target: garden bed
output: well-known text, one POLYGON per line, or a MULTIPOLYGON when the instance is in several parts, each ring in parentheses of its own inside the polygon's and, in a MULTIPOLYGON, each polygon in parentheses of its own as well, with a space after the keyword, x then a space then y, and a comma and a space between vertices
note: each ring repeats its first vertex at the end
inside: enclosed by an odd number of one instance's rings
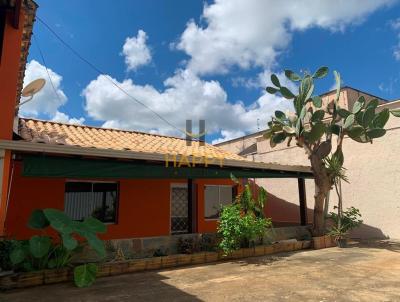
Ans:
MULTIPOLYGON (((229 260, 266 255, 283 252, 287 252, 311 248, 311 241, 284 240, 270 245, 257 246, 253 248, 242 249, 235 251, 229 255, 225 255, 221 252, 203 252, 191 254, 179 254, 157 257, 120 261, 101 263, 98 266, 97 277, 104 277, 150 270, 155 270, 190 265, 204 264, 219 261, 229 260)), ((0 289, 3 290, 58 283, 73 280, 73 269, 67 268, 56 270, 46 270, 34 272, 25 272, 0 275, 0 289)))

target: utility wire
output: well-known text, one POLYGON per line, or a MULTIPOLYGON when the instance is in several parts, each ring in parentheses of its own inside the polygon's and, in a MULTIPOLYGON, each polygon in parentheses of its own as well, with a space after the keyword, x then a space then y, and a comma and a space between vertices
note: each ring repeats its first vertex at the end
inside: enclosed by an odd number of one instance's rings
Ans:
POLYGON ((137 103, 141 105, 150 111, 155 115, 161 120, 170 126, 186 135, 186 132, 181 129, 170 122, 165 118, 161 115, 152 109, 147 105, 136 98, 130 94, 114 81, 104 72, 88 60, 81 55, 71 46, 58 35, 49 25, 38 16, 35 17, 67 48, 76 56, 82 61, 88 65, 100 75, 105 75, 106 79, 113 85, 131 99, 137 103))
POLYGON ((50 75, 50 73, 47 67, 47 65, 42 51, 39 44, 38 40, 34 34, 33 35, 33 36, 35 43, 40 55, 44 66, 49 79, 54 92, 56 96, 62 105, 63 101, 57 91, 50 75))

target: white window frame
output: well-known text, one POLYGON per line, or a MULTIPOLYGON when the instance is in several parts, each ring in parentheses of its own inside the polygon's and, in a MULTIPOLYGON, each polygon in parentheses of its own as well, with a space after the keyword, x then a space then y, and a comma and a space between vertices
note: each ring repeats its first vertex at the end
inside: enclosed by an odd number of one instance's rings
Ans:
MULTIPOLYGON (((204 195, 203 193, 204 199, 204 210, 203 217, 205 221, 218 221, 221 219, 219 218, 206 218, 205 215, 206 201, 205 196, 206 198, 205 193, 206 187, 219 187, 217 188, 224 187, 229 187, 233 190, 233 186, 231 185, 217 185, 213 184, 211 185, 205 184, 204 187, 204 195)), ((218 197, 220 203, 220 190, 218 190, 218 197)), ((232 200, 233 198, 233 192, 232 193, 232 200)))

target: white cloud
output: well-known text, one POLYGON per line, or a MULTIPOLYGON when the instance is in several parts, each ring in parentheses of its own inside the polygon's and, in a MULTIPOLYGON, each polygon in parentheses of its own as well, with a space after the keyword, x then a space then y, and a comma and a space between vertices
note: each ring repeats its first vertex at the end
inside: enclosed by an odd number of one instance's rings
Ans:
POLYGON ((226 141, 241 137, 245 135, 246 133, 243 131, 238 130, 236 131, 222 130, 221 133, 221 137, 212 141, 212 144, 217 144, 226 141))
POLYGON ((143 30, 139 30, 136 37, 127 37, 123 46, 122 54, 124 55, 128 71, 135 70, 141 66, 147 64, 151 62, 151 52, 149 48, 146 44, 148 38, 147 34, 143 30))
POLYGON ((65 114, 65 113, 57 111, 55 115, 52 119, 52 121, 58 122, 71 124, 82 125, 85 121, 85 119, 83 117, 79 118, 70 118, 69 115, 65 114))
MULTIPOLYGON (((44 66, 34 60, 27 63, 26 68, 24 82, 24 87, 31 82, 39 78, 45 79, 46 83, 42 90, 35 95, 32 100, 21 106, 19 110, 20 114, 27 117, 37 117, 42 114, 52 117, 54 116, 59 108, 67 102, 67 98, 61 87, 62 77, 58 74, 50 69, 48 69, 51 78, 56 92, 54 90, 50 82, 49 77, 44 66)), ((23 101, 24 97, 20 100, 23 101)))
POLYGON ((394 56, 396 60, 400 60, 400 18, 398 18, 398 19, 390 21, 390 25, 392 28, 397 34, 398 42, 396 46, 394 48, 393 52, 393 56, 394 56))
POLYGON ((198 25, 193 20, 188 23, 176 46, 177 48, 186 52, 190 57, 188 68, 199 74, 226 73, 232 65, 242 68, 248 68, 254 66, 261 66, 268 69, 274 66, 276 56, 286 48, 294 31, 304 30, 311 27, 319 27, 335 31, 342 31, 348 25, 362 22, 367 15, 382 6, 390 4, 393 0, 364 0, 361 6, 359 0, 318 1, 310 0, 291 0, 283 2, 278 2, 274 0, 250 0, 246 1, 238 0, 216 0, 214 4, 204 6, 202 18, 205 22, 205 26, 198 25))
MULTIPOLYGON (((286 110, 292 107, 292 102, 275 95, 264 94, 248 108, 241 102, 229 102, 226 92, 217 81, 206 81, 201 79, 189 70, 178 70, 175 75, 164 81, 165 88, 162 92, 149 85, 137 85, 130 79, 118 83, 124 90, 154 110, 180 129, 184 129, 186 119, 192 119, 195 126, 199 119, 206 119, 207 134, 221 134, 232 139, 234 135, 240 135, 246 131, 256 131, 258 123, 263 129, 275 109, 286 110)), ((170 127, 141 105, 136 103, 117 88, 107 79, 105 75, 101 75, 87 86, 82 93, 86 100, 86 110, 89 116, 96 120, 104 121, 103 127, 123 128, 178 135, 180 134, 177 130, 170 127)))
MULTIPOLYGON (((62 76, 58 74, 49 68, 48 69, 49 75, 47 73, 45 66, 34 60, 27 62, 24 80, 24 87, 31 82, 39 78, 42 78, 46 80, 45 86, 36 94, 34 96, 32 100, 22 105, 19 110, 20 115, 26 117, 31 117, 36 118, 45 116, 54 121, 76 124, 81 124, 86 120, 83 118, 71 118, 67 115, 59 111, 59 108, 67 103, 67 98, 61 86, 62 76), (54 88, 54 90, 49 78, 50 75, 54 88)), ((21 98, 21 102, 25 100, 25 98, 21 98)))

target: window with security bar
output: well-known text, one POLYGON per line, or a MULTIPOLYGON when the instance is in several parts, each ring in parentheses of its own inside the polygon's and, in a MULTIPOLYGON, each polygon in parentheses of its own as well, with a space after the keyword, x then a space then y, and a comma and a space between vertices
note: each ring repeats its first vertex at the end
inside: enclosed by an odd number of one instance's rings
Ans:
POLYGON ((113 182, 67 181, 65 188, 65 201, 64 210, 66 214, 74 220, 78 220, 79 221, 91 216, 98 219, 103 222, 108 223, 116 223, 117 219, 116 217, 117 213, 119 187, 117 182, 113 182))
POLYGON ((205 195, 205 219, 219 219, 220 215, 221 206, 231 204, 233 200, 233 187, 226 185, 206 185, 204 188, 205 192, 204 197, 205 195))
POLYGON ((188 212, 188 190, 186 186, 172 186, 171 189, 171 234, 181 234, 188 233, 189 229, 188 212))

